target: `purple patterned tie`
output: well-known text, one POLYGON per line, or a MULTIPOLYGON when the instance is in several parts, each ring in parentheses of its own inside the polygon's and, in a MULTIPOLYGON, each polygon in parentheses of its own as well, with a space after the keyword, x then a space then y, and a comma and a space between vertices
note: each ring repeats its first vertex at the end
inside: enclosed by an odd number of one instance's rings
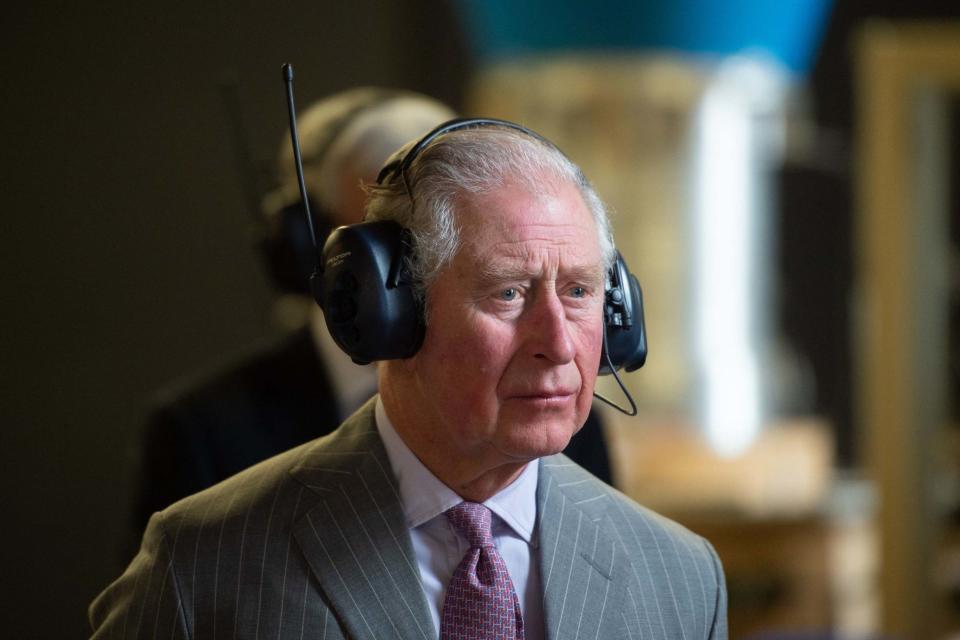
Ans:
POLYGON ((466 538, 470 547, 455 571, 448 585, 441 614, 441 640, 523 640, 523 622, 518 600, 505 563, 494 545, 491 530, 491 512, 480 503, 462 502, 444 513, 458 532, 466 538))

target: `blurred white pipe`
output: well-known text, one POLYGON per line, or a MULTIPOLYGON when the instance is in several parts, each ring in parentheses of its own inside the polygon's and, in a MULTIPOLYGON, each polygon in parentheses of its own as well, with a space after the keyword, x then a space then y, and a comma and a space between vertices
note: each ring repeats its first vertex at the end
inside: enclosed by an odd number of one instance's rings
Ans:
POLYGON ((762 365, 769 340, 769 289, 771 210, 768 182, 782 151, 786 74, 767 59, 738 56, 722 62, 704 92, 695 114, 691 162, 691 225, 693 256, 691 320, 694 365, 698 373, 697 412, 710 444, 719 455, 732 456, 744 451, 755 439, 764 420, 765 378, 762 365))

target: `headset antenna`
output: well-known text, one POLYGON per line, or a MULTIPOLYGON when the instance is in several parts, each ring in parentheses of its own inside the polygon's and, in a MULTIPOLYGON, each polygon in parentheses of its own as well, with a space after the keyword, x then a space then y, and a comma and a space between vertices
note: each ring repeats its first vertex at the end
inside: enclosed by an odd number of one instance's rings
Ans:
POLYGON ((293 89, 293 66, 289 63, 284 63, 282 67, 283 79, 286 87, 287 103, 289 117, 291 141, 299 187, 312 242, 317 254, 319 264, 319 245, 312 218, 305 182, 300 148, 296 120, 296 112, 293 89))

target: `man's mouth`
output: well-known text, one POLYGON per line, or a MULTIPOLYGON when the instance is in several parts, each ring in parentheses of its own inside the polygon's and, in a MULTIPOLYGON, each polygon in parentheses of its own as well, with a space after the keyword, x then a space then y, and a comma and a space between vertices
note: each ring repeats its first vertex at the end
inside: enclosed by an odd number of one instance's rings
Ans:
POLYGON ((558 403, 563 402, 575 396, 577 391, 568 389, 542 389, 540 390, 535 390, 514 394, 510 397, 513 399, 532 401, 541 401, 549 403, 558 403))

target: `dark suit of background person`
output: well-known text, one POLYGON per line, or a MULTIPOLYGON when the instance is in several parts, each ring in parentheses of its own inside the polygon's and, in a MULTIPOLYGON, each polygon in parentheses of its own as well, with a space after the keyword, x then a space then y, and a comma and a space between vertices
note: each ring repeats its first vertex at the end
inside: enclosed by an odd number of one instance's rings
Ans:
MULTIPOLYGON (((140 454, 142 465, 134 514, 134 529, 138 538, 151 514, 186 496, 206 488, 262 460, 329 432, 374 392, 371 367, 351 367, 346 356, 333 347, 322 326, 322 315, 311 301, 313 330, 307 326, 279 339, 247 349, 221 365, 192 376, 160 394, 146 426, 140 454), (345 398, 332 379, 331 363, 366 377, 368 392, 345 398)), ((419 94, 366 87, 348 90, 317 102, 301 116, 299 125, 303 159, 312 208, 321 238, 335 226, 361 221, 364 194, 357 186, 361 180, 372 181, 387 155, 409 139, 417 138, 438 123, 454 115, 446 106, 419 94)), ((315 259, 299 195, 289 139, 282 140, 278 162, 279 187, 265 198, 264 209, 268 230, 262 249, 273 281, 281 293, 305 296, 315 259)), ((594 411, 564 453, 605 482, 613 483, 608 453, 600 418, 594 411)))
MULTIPOLYGON (((398 480, 385 444, 388 432, 441 482, 463 499, 481 503, 505 490, 522 473, 537 470, 535 525, 527 549, 538 586, 533 605, 545 638, 726 639, 726 594, 722 569, 709 542, 633 502, 557 452, 587 416, 601 352, 602 266, 614 249, 599 225, 608 225, 601 205, 586 206, 586 188, 567 173, 530 164, 500 165, 505 148, 521 161, 555 152, 526 135, 498 129, 484 151, 460 146, 468 132, 444 134, 448 140, 427 147, 420 164, 469 160, 477 167, 494 165, 508 188, 498 194, 462 195, 454 210, 466 240, 450 259, 413 276, 426 290, 426 338, 412 356, 380 362, 380 392, 334 432, 254 466, 151 517, 140 551, 127 569, 89 608, 95 637, 214 638, 436 638, 435 605, 422 588, 423 548, 415 551, 398 480), (505 262, 533 267, 520 307, 513 286, 485 295, 487 273, 500 273, 505 262), (463 367, 456 353, 476 363, 486 353, 485 367, 463 367), (537 188, 547 180, 562 180, 559 192, 537 188), (550 259, 556 246, 550 238, 559 239, 559 262, 550 259), (536 172, 529 183, 512 177, 536 172), (544 204, 526 208, 530 198, 544 204)), ((374 221, 395 216, 402 225, 418 224, 390 205, 403 199, 395 193, 371 210, 374 221)))

